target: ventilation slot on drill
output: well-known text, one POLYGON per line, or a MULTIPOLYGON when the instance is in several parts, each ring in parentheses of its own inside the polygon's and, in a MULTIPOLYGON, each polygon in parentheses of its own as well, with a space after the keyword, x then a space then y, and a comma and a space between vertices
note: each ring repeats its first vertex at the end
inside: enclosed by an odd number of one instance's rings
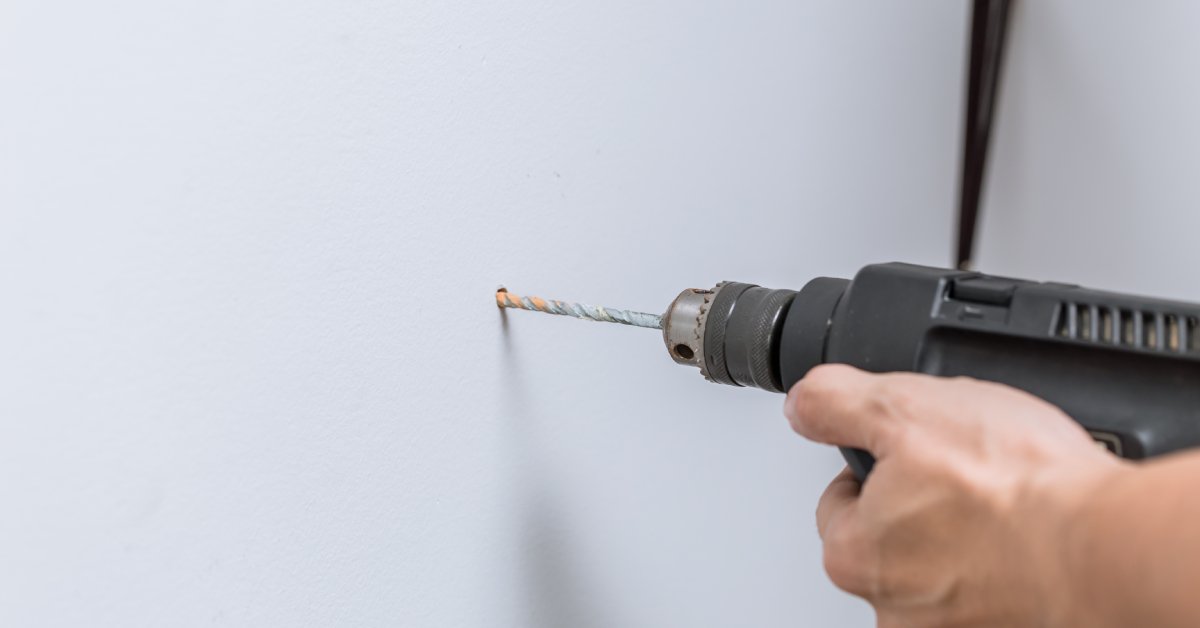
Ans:
POLYGON ((1083 303, 1061 302, 1055 315, 1054 336, 1087 342, 1125 346, 1164 352, 1183 353, 1200 353, 1200 317, 1169 313, 1122 309, 1083 303))

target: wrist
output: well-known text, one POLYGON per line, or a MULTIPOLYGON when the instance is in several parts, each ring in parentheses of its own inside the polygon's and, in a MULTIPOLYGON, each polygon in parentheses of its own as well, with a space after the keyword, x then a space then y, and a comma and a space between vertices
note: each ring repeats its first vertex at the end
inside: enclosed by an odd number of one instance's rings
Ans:
POLYGON ((1043 605, 1047 627, 1070 627, 1086 625, 1098 628, 1113 624, 1114 617, 1098 603, 1097 592, 1106 589, 1103 580, 1112 572, 1104 567, 1110 560, 1105 557, 1113 541, 1106 524, 1113 489, 1137 471, 1137 467, 1120 459, 1101 454, 1068 461, 1032 479, 1027 492, 1028 514, 1038 537, 1032 545, 1042 562, 1036 573, 1045 574, 1043 605))

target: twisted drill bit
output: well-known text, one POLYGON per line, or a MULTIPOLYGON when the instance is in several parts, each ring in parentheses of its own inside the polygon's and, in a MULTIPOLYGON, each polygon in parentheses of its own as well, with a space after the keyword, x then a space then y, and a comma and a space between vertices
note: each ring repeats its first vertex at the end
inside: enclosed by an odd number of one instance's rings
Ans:
POLYGON ((661 329, 661 315, 584 304, 542 299, 538 297, 524 297, 509 293, 506 288, 499 288, 495 296, 497 306, 501 308, 514 308, 572 317, 587 320, 621 324, 647 328, 661 329))

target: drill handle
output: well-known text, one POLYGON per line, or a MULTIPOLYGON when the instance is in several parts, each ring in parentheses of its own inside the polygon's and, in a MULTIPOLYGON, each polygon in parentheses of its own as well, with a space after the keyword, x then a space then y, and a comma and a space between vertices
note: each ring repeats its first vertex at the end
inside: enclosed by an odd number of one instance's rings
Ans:
MULTIPOLYGON (((1074 285, 1046 283, 904 264, 880 264, 863 268, 852 282, 821 278, 809 283, 794 299, 784 325, 779 357, 784 388, 790 387, 817 363, 846 363, 873 372, 909 371, 944 377, 965 376, 1014 386, 1056 405, 1090 432, 1098 443, 1128 460, 1152 457, 1200 446, 1200 304, 1091 290, 1074 285)), ((876 462, 869 452, 843 447, 844 458, 860 480, 865 479, 876 462)))
POLYGON ((875 463, 875 458, 869 453, 863 450, 854 448, 840 447, 840 451, 859 482, 863 482, 871 471, 875 463))

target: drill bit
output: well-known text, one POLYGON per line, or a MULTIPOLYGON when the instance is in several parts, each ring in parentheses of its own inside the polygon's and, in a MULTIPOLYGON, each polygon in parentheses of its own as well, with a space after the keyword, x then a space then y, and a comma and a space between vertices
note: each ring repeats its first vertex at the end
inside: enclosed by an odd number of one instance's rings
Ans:
POLYGON ((524 297, 509 293, 504 287, 497 289, 495 297, 497 306, 501 308, 514 308, 572 317, 587 320, 621 324, 654 329, 662 329, 661 315, 584 304, 544 299, 537 297, 524 297))

